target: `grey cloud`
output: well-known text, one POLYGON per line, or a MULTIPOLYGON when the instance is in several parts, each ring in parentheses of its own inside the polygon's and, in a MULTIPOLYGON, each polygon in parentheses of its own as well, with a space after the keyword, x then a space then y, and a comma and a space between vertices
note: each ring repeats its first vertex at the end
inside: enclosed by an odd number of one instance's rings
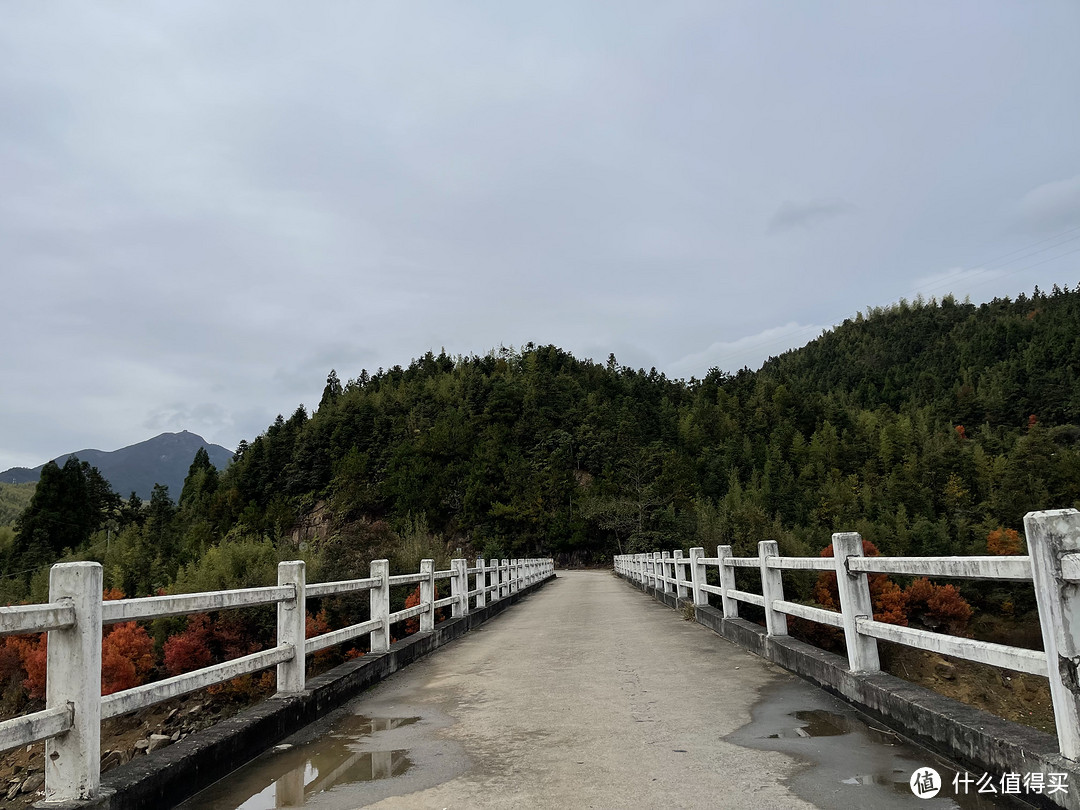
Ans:
POLYGON ((1054 231, 1073 226, 1080 225, 1080 174, 1072 177, 1043 184, 1026 193, 1018 203, 1017 210, 1022 223, 1033 231, 1054 231))
POLYGON ((843 200, 815 200, 810 202, 800 203, 784 201, 770 219, 767 230, 771 234, 802 228, 811 228, 833 219, 851 214, 858 209, 854 205, 843 200))
MULTIPOLYGON (((0 147, 0 344, 19 349, 0 353, 0 468, 43 461, 74 447, 113 448, 145 439, 147 431, 189 429, 227 447, 258 434, 278 414, 317 403, 330 367, 346 378, 444 348, 453 355, 549 341, 603 363, 612 350, 625 365, 700 376, 721 349, 790 322, 821 324, 906 295, 915 280, 1023 247, 1018 209, 1035 224, 1071 217, 1070 186, 1036 189, 1050 178, 1074 178, 1080 123, 1061 65, 1080 17, 1073 6, 1014 9, 962 0, 954 17, 920 5, 889 10, 839 0, 826 11, 756 3, 475 4, 331 2, 312 7, 270 0, 255 17, 239 6, 194 0, 188 4, 68 5, 62 18, 38 4, 11 4, 0 33, 0 147)), ((1008 294, 1061 280, 1050 263, 1034 273, 1008 275, 985 295, 1008 294)))

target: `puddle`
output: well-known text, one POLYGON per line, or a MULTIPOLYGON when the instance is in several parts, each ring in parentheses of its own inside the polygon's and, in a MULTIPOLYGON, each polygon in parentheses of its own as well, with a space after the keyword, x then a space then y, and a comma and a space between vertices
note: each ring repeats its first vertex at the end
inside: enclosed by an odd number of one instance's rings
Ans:
POLYGON ((180 810, 211 808, 215 810, 268 810, 279 808, 308 806, 317 797, 336 787, 393 778, 406 773, 412 765, 408 749, 371 750, 379 743, 376 735, 416 723, 420 717, 381 718, 358 715, 344 715, 320 736, 308 741, 277 746, 179 806, 180 810))
MULTIPOLYGON (((764 691, 753 711, 751 723, 725 738, 729 742, 748 748, 781 752, 807 763, 786 782, 799 797, 830 810, 873 808, 959 808, 966 810, 1028 807, 1009 796, 978 794, 973 784, 966 795, 954 791, 953 779, 959 772, 956 765, 907 741, 900 735, 867 718, 839 699, 796 681, 785 681, 764 691), (913 772, 930 767, 940 774, 941 790, 935 798, 923 800, 915 797, 909 785, 913 772)), ((976 779, 983 774, 970 774, 976 779)))
POLYGON ((789 729, 784 729, 774 734, 767 735, 769 739, 788 738, 802 738, 836 736, 852 733, 857 730, 851 719, 843 715, 823 710, 801 710, 791 714, 801 724, 789 729))

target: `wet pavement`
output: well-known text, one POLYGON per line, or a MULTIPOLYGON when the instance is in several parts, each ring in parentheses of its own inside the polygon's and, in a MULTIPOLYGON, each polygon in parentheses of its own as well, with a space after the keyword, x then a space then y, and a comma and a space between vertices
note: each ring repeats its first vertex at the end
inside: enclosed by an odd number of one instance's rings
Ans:
POLYGON ((222 810, 294 807, 329 810, 370 806, 393 808, 551 807, 556 808, 682 807, 789 808, 982 808, 1019 806, 972 793, 954 800, 950 765, 867 719, 839 700, 730 643, 601 572, 568 572, 487 624, 386 679, 337 712, 301 732, 181 806, 185 810, 222 810), (935 799, 917 799, 908 783, 914 772, 933 767, 946 782, 935 799))
MULTIPOLYGON (((752 722, 725 738, 730 742, 750 748, 780 752, 796 757, 805 764, 786 782, 798 796, 828 810, 862 810, 869 807, 882 810, 911 808, 979 810, 1030 807, 1007 795, 982 793, 976 784, 964 784, 964 770, 866 716, 843 701, 795 677, 786 676, 764 690, 752 711, 752 722), (938 774, 939 794, 929 799, 918 798, 912 791, 911 778, 914 772, 924 773, 930 767, 938 774)), ((976 780, 984 775, 980 772, 969 775, 976 780)))

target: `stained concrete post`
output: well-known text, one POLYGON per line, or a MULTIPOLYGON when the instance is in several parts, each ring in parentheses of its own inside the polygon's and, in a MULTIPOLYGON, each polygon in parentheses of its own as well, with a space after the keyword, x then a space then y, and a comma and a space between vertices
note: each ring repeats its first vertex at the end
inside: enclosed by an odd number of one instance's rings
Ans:
POLYGON ((694 547, 689 550, 693 604, 697 606, 708 606, 708 593, 701 588, 707 581, 706 567, 701 561, 704 557, 704 549, 700 547, 694 547))
POLYGON ((668 579, 668 567, 671 556, 671 552, 667 551, 663 551, 661 554, 661 566, 663 574, 665 578, 663 584, 663 591, 666 593, 674 592, 675 588, 673 584, 668 579))
POLYGON ((434 570, 434 559, 423 559, 420 563, 419 573, 426 577, 420 581, 420 603, 426 607, 420 615, 419 632, 433 631, 435 622, 435 612, 434 603, 435 599, 434 570))
POLYGON ((788 634, 787 615, 772 608, 774 601, 784 599, 781 570, 769 568, 766 561, 770 557, 779 557, 779 551, 777 541, 761 541, 758 545, 761 581, 765 612, 767 633, 771 636, 788 634))
POLYGON ((451 594, 456 598, 452 604, 452 617, 460 617, 468 614, 468 588, 467 559, 452 559, 451 564, 452 573, 451 580, 451 594))
POLYGON ((477 558, 476 563, 477 572, 476 575, 476 588, 478 592, 476 598, 475 606, 480 609, 486 605, 487 598, 487 594, 486 590, 488 581, 486 571, 486 561, 482 558, 477 558))
POLYGON ((509 582, 510 576, 510 561, 502 558, 500 568, 500 598, 507 597, 510 593, 510 586, 509 582))
POLYGON ((76 613, 73 627, 48 632, 46 695, 46 708, 68 706, 73 709, 73 726, 68 732, 45 741, 45 800, 51 802, 94 799, 99 791, 101 660, 102 628, 102 565, 90 561, 54 565, 50 572, 49 602, 54 603, 71 603, 76 613))
POLYGON ((390 589, 388 581, 389 575, 389 560, 372 560, 370 567, 370 577, 379 581, 369 590, 370 602, 370 619, 380 623, 378 628, 372 630, 370 634, 370 650, 374 653, 388 651, 390 643, 390 611, 389 607, 390 589))
POLYGON ((1080 759, 1080 657, 1080 592, 1076 579, 1080 572, 1080 513, 1073 509, 1030 512, 1024 518, 1025 531, 1030 554, 1044 648, 1047 658, 1050 688, 1060 751, 1064 757, 1074 760, 1080 759))
MULTIPOLYGON (((689 597, 690 593, 685 583, 687 580, 685 566, 677 562, 673 562, 673 569, 676 582, 676 596, 680 599, 689 597)), ((684 554, 681 549, 677 549, 672 552, 673 560, 679 560, 683 559, 684 554)))
POLYGON ((277 603, 277 645, 292 645, 294 652, 293 659, 277 665, 277 694, 290 694, 303 692, 305 688, 305 671, 306 601, 305 590, 306 570, 304 561, 279 562, 278 571, 278 586, 292 585, 295 590, 295 599, 277 603))
POLYGON ((877 642, 875 638, 857 633, 857 621, 859 617, 873 618, 872 606, 867 574, 862 572, 849 572, 847 564, 848 557, 863 557, 863 545, 861 535, 855 532, 832 534, 832 541, 840 601, 850 670, 854 672, 876 672, 880 670, 877 642))
POLYGON ((727 590, 734 590, 736 586, 734 568, 724 564, 725 560, 733 556, 730 545, 718 545, 717 550, 717 556, 719 560, 719 568, 721 587, 724 592, 722 596, 722 607, 725 619, 738 618, 738 601, 727 594, 727 590))
POLYGON ((663 584, 660 578, 662 574, 661 563, 661 552, 654 552, 652 556, 652 588, 657 591, 662 590, 663 584))

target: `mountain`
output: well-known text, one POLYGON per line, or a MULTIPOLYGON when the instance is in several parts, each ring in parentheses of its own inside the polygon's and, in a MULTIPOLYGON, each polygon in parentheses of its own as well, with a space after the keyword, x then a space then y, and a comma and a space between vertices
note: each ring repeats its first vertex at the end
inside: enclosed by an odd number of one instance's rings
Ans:
MULTIPOLYGON (((179 497, 187 473, 197 451, 205 447, 211 461, 221 471, 232 461, 232 451, 218 445, 208 443, 201 437, 188 431, 176 433, 164 433, 145 441, 110 452, 93 449, 86 449, 64 454, 53 460, 61 466, 72 455, 98 469, 115 491, 125 498, 134 490, 142 499, 149 499, 155 482, 168 486, 171 497, 175 500, 179 497)), ((0 473, 0 481, 7 483, 37 482, 44 464, 32 469, 16 467, 0 473)))

